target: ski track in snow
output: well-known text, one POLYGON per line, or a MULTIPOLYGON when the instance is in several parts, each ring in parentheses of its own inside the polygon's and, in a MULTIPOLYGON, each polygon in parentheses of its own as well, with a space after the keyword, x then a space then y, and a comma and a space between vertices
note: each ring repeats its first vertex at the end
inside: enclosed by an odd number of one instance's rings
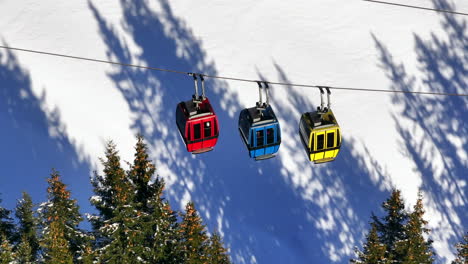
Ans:
MULTIPOLYGON (((255 105, 258 94, 255 84, 207 79, 207 93, 220 119, 221 134, 216 150, 196 157, 186 153, 174 122, 175 105, 193 94, 192 80, 188 77, 165 73, 0 50, 0 121, 2 125, 0 161, 4 171, 0 179, 2 206, 13 209, 23 190, 30 192, 35 203, 45 201, 46 178, 54 166, 60 173, 84 212, 94 213, 87 200, 93 195, 89 177, 101 169, 98 158, 103 156, 104 142, 110 138, 116 143, 124 161, 132 161, 136 133, 141 132, 145 136, 158 173, 167 183, 166 193, 175 209, 182 209, 187 201, 194 200, 211 231, 220 230, 235 263, 347 263, 355 246, 360 246, 368 229, 371 211, 381 214, 380 206, 394 187, 401 189, 409 209, 414 205, 419 188, 423 191, 427 218, 430 222, 438 263, 446 263, 453 258, 454 244, 460 239, 467 225, 468 125, 467 98, 440 97, 337 91, 332 93, 332 107, 342 128, 343 146, 336 162, 317 166, 308 162, 296 132, 300 113, 315 109, 320 99, 318 91, 305 88, 273 86, 270 101, 280 121, 283 141, 277 158, 261 162, 250 161, 236 129, 239 110, 255 105)), ((206 74, 307 84, 368 88, 467 93, 467 17, 374 4, 362 1, 323 0, 287 2, 283 1, 212 1, 201 5, 195 2, 158 0, 154 1, 23 1, 3 0, 0 12, 0 30, 3 43, 11 46, 206 74)), ((395 2, 468 12, 468 4, 460 0, 404 1, 395 2)))

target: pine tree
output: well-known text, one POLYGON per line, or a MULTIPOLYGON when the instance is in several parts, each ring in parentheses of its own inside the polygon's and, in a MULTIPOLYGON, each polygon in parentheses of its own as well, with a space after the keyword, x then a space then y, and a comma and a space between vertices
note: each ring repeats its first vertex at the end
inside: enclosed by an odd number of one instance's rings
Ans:
POLYGON ((182 238, 181 245, 186 264, 203 264, 207 262, 207 257, 208 237, 206 233, 205 228, 200 217, 197 212, 193 203, 189 202, 186 206, 184 215, 182 213, 182 222, 180 225, 180 231, 182 238))
POLYGON ((217 233, 215 233, 210 237, 209 242, 209 246, 207 250, 208 259, 208 263, 213 264, 230 264, 229 255, 228 257, 227 251, 224 247, 223 245, 221 236, 217 233))
POLYGON ((135 155, 134 161, 128 173, 129 178, 135 186, 135 194, 134 199, 137 209, 147 213, 151 211, 148 207, 148 201, 152 198, 156 196, 161 194, 161 181, 158 176, 153 183, 150 182, 155 173, 156 168, 149 158, 147 151, 147 147, 142 136, 138 134, 137 139, 137 143, 135 149, 136 150, 135 155))
POLYGON ((125 173, 120 164, 120 158, 114 144, 110 141, 106 147, 106 159, 102 161, 104 168, 104 176, 96 175, 93 183, 96 196, 90 199, 99 211, 99 215, 92 217, 93 226, 96 234, 100 242, 97 245, 99 253, 98 260, 104 263, 133 263, 143 261, 142 257, 145 251, 144 242, 145 238, 141 225, 141 214, 135 210, 136 206, 134 202, 134 188, 125 173))
MULTIPOLYGON (((10 240, 11 241, 13 239, 14 229, 13 219, 11 217, 11 211, 4 208, 0 206, 0 235, 5 235, 6 239, 10 240)), ((0 204, 2 200, 0 198, 0 204)))
POLYGON ((153 179, 156 169, 149 157, 147 147, 141 135, 138 135, 135 150, 134 161, 128 173, 129 178, 135 186, 135 192, 134 201, 136 209, 141 216, 141 227, 144 233, 146 251, 144 258, 152 263, 180 263, 181 259, 178 244, 179 240, 177 230, 177 215, 171 208, 168 202, 162 197, 164 188, 164 181, 158 177, 153 179))
POLYGON ((404 226, 408 219, 408 214, 404 207, 404 202, 401 196, 401 192, 398 190, 393 190, 389 199, 388 199, 382 204, 382 208, 386 211, 387 215, 380 220, 376 215, 371 215, 379 235, 380 241, 386 245, 387 249, 386 258, 402 259, 404 257, 397 252, 396 253, 395 247, 397 242, 407 239, 407 236, 405 232, 404 226))
POLYGON ((459 243, 456 245, 457 251, 456 259, 451 263, 454 264, 464 264, 468 263, 468 232, 467 232, 464 237, 464 241, 459 243))
MULTIPOLYGON (((110 141, 106 147, 106 158, 101 160, 104 167, 104 172, 102 176, 96 174, 92 181, 95 194, 90 200, 97 209, 99 214, 90 217, 97 240, 95 244, 97 256, 94 260, 98 263, 144 263, 167 264, 208 264, 208 248, 210 244, 200 217, 198 215, 192 203, 187 204, 186 213, 181 215, 183 219, 182 223, 178 223, 177 213, 172 210, 167 200, 163 198, 164 181, 155 174, 156 169, 154 165, 149 159, 148 151, 142 137, 138 136, 135 151, 135 158, 126 174, 121 167, 119 155, 114 144, 110 141)), ((212 244, 216 247, 212 250, 220 255, 213 254, 213 260, 217 257, 221 262, 228 259, 219 239, 217 236, 212 244)))
POLYGON ((87 236, 83 231, 79 230, 78 226, 82 219, 79 213, 79 209, 76 200, 71 199, 70 191, 66 190, 66 185, 61 181, 59 173, 53 169, 51 176, 48 180, 49 186, 47 189, 48 197, 48 201, 42 204, 40 208, 43 232, 41 244, 43 251, 43 257, 46 263, 69 263, 78 262, 82 252, 83 241, 87 236))
POLYGON ((155 201, 154 205, 154 209, 151 215, 152 223, 149 230, 153 230, 153 234, 150 238, 151 243, 150 247, 151 249, 148 260, 152 263, 161 264, 177 264, 182 263, 183 257, 180 245, 180 237, 178 231, 177 215, 170 207, 169 203, 161 198, 159 201, 155 201))
POLYGON ((95 173, 95 177, 92 180, 95 196, 91 197, 90 201, 95 206, 99 213, 97 216, 92 216, 90 220, 92 223, 95 230, 97 230, 103 226, 104 222, 114 217, 117 206, 122 205, 131 191, 132 190, 121 188, 129 188, 130 184, 125 176, 125 171, 121 168, 120 159, 116 146, 112 141, 107 142, 105 154, 106 158, 101 160, 102 165, 104 166, 103 175, 95 173))
POLYGON ((0 234, 0 264, 9 264, 14 262, 15 257, 13 253, 13 248, 5 234, 0 234))
POLYGON ((404 227, 404 229, 407 239, 396 242, 396 251, 398 256, 402 256, 401 263, 408 264, 416 263, 423 264, 433 263, 434 259, 433 260, 434 253, 431 248, 432 240, 424 238, 424 235, 428 235, 430 231, 426 226, 428 222, 423 217, 425 212, 423 208, 422 197, 421 191, 419 192, 417 201, 412 212, 409 216, 409 221, 404 227))
POLYGON ((37 235, 37 220, 34 216, 33 208, 34 206, 31 198, 29 194, 23 191, 22 195, 22 199, 17 203, 15 216, 17 217, 19 226, 17 234, 19 238, 19 243, 16 248, 16 253, 19 263, 33 263, 36 259, 37 254, 39 250, 39 243, 37 235))
POLYGON ((372 227, 368 235, 367 234, 366 242, 363 247, 363 251, 356 249, 356 253, 359 259, 352 259, 351 262, 353 263, 378 264, 382 264, 391 263, 389 259, 385 256, 386 250, 386 245, 381 242, 378 235, 376 226, 373 222, 371 225, 372 227))

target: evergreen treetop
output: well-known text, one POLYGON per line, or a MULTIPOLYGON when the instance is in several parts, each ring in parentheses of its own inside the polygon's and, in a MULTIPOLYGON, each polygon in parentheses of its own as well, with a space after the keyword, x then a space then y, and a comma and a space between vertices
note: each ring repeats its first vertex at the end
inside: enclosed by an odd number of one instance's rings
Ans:
POLYGON ((417 201, 413 208, 413 212, 410 213, 408 222, 404 225, 404 231, 407 239, 397 242, 396 249, 398 256, 401 256, 402 263, 409 264, 413 263, 424 264, 433 263, 434 259, 433 260, 434 253, 431 246, 432 244, 432 240, 424 238, 424 235, 428 235, 430 231, 426 226, 429 223, 423 218, 425 212, 423 206, 422 195, 419 191, 417 201))
POLYGON ((22 198, 17 203, 15 215, 18 220, 18 224, 17 241, 19 241, 17 251, 21 259, 20 263, 30 262, 34 262, 36 258, 37 254, 39 250, 39 241, 37 235, 37 220, 34 214, 34 205, 32 201, 31 196, 27 193, 23 191, 22 198))
POLYGON ((151 213, 152 209, 148 207, 148 201, 153 200, 154 202, 156 196, 161 198, 164 187, 164 182, 159 177, 155 177, 154 181, 150 181, 153 179, 156 169, 155 165, 153 163, 149 158, 147 145, 146 145, 142 136, 138 135, 136 144, 133 164, 130 165, 130 169, 128 173, 128 177, 135 187, 135 193, 134 200, 137 206, 137 209, 145 213, 151 213))
POLYGON ((408 214, 405 209, 403 200, 401 196, 401 192, 396 189, 392 191, 390 198, 385 201, 382 205, 382 207, 386 213, 384 217, 380 219, 373 214, 372 217, 379 235, 381 242, 387 246, 387 250, 388 254, 385 256, 389 257, 389 254, 393 255, 397 254, 395 251, 395 245, 397 241, 401 241, 406 239, 408 237, 404 231, 404 226, 408 219, 408 214))
POLYGON ((61 181, 60 174, 54 168, 49 179, 47 179, 48 185, 47 192, 48 200, 42 210, 42 215, 46 217, 45 223, 50 223, 56 221, 69 227, 74 227, 78 226, 83 219, 79 212, 79 208, 75 199, 71 199, 71 193, 67 190, 67 186, 61 181))
POLYGON ((182 238, 182 248, 184 255, 186 264, 203 264, 207 262, 207 257, 208 237, 205 230, 205 227, 202 223, 202 221, 195 208, 193 202, 189 202, 186 206, 184 215, 182 213, 182 221, 180 225, 180 231, 182 238))
POLYGON ((67 189, 65 184, 61 181, 59 173, 54 169, 47 180, 49 185, 47 189, 48 199, 41 207, 41 225, 43 229, 42 241, 43 255, 46 263, 71 263, 79 258, 82 252, 82 246, 83 240, 87 239, 87 235, 78 228, 79 223, 83 220, 79 212, 79 208, 76 200, 71 199, 71 193, 67 189))
POLYGON ((95 224, 97 228, 101 227, 103 222, 104 221, 113 217, 113 213, 117 207, 126 204, 132 196, 132 187, 126 176, 124 171, 121 166, 120 159, 116 146, 112 141, 106 143, 105 155, 105 159, 101 159, 101 162, 104 167, 103 171, 104 175, 99 175, 95 172, 95 176, 92 180, 95 195, 91 199, 91 203, 95 206, 99 213, 100 217, 91 219, 94 225, 95 224))
POLYGON ((142 224, 142 213, 138 210, 134 201, 135 194, 135 190, 134 186, 127 176, 125 172, 121 167, 119 155, 115 145, 111 141, 106 144, 106 158, 101 160, 102 164, 104 165, 103 176, 96 175, 93 182, 96 198, 91 200, 98 210, 100 214, 92 219, 94 230, 98 237, 99 241, 96 245, 98 249, 98 261, 104 263, 131 263, 138 259, 141 259, 145 252, 145 235, 142 224))
POLYGON ((209 246, 207 250, 208 259, 208 263, 213 264, 230 264, 229 256, 227 253, 227 249, 223 247, 222 239, 218 232, 214 232, 216 233, 212 234, 209 240, 209 246))
POLYGON ((128 179, 132 182, 135 189, 134 202, 136 212, 140 215, 140 219, 139 223, 145 239, 142 243, 146 249, 143 258, 151 263, 171 264, 169 263, 180 264, 183 260, 179 243, 180 239, 178 231, 177 214, 171 208, 168 201, 163 198, 164 181, 158 177, 154 177, 156 167, 149 158, 147 145, 145 144, 142 136, 138 134, 135 149, 134 161, 128 172, 128 179))
POLYGON ((363 251, 356 250, 358 260, 350 260, 354 263, 391 263, 414 264, 429 264, 434 262, 434 253, 432 247, 432 240, 424 238, 430 234, 430 230, 426 227, 428 223, 424 218, 424 212, 422 195, 419 191, 417 201, 413 208, 413 212, 409 213, 404 209, 404 204, 399 190, 394 190, 391 195, 382 206, 387 214, 381 219, 372 214, 373 223, 371 223, 372 227, 367 237, 367 240, 363 247, 363 251))
POLYGON ((382 264, 391 263, 389 259, 386 256, 386 245, 381 242, 377 232, 377 228, 375 223, 371 223, 372 228, 366 238, 366 241, 363 247, 363 252, 357 249, 355 250, 358 257, 358 259, 352 259, 351 261, 352 263, 373 264, 382 264))

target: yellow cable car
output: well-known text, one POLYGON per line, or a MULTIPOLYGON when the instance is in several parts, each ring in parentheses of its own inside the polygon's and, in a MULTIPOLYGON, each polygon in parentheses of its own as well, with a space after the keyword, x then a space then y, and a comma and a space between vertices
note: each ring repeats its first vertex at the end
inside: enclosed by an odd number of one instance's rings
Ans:
POLYGON ((301 117, 299 125, 299 131, 300 137, 310 161, 313 161, 315 164, 333 161, 337 156, 341 146, 341 137, 340 128, 332 111, 330 108, 331 105, 330 100, 330 92, 329 88, 325 87, 328 95, 328 107, 324 107, 323 98, 323 90, 320 86, 321 98, 321 106, 317 108, 317 111, 304 113, 301 117))

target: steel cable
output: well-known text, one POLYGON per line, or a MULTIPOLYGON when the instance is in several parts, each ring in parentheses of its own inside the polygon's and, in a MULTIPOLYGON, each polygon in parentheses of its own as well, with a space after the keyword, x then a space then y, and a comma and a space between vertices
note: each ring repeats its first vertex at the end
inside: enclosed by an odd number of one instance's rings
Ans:
POLYGON ((448 10, 431 8, 418 6, 409 5, 396 3, 388 2, 384 1, 370 0, 361 0, 363 1, 381 4, 397 6, 402 7, 411 8, 416 9, 433 11, 442 13, 446 13, 458 15, 468 16, 468 13, 465 13, 448 10))
POLYGON ((71 59, 82 60, 101 63, 144 69, 188 75, 197 74, 209 78, 236 81, 249 82, 256 83, 260 82, 277 85, 285 86, 304 87, 313 88, 328 87, 329 89, 340 90, 362 91, 369 92, 399 93, 408 94, 428 95, 449 96, 459 96, 468 97, 468 94, 449 93, 433 92, 412 91, 398 90, 372 89, 345 87, 341 87, 322 85, 299 84, 293 83, 274 82, 265 80, 259 80, 238 78, 205 74, 201 73, 194 73, 182 71, 146 66, 111 61, 89 58, 55 53, 26 49, 4 46, 0 45, 0 48, 5 49, 32 53, 59 57, 71 59))

